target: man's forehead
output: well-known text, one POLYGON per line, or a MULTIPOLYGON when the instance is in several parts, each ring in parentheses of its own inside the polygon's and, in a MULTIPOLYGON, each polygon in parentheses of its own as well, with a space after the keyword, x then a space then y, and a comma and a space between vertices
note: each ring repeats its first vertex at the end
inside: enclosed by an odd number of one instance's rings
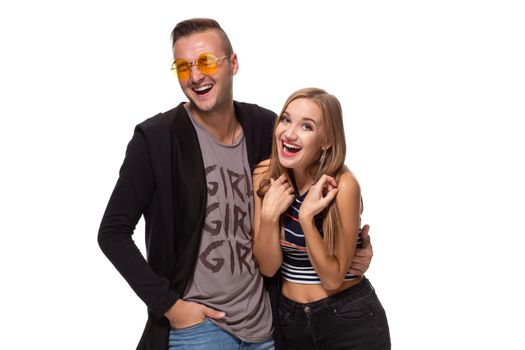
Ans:
POLYGON ((215 54, 222 54, 221 43, 221 39, 217 32, 208 30, 208 31, 196 33, 183 37, 177 40, 173 48, 173 53, 175 57, 182 57, 192 59, 197 57, 204 52, 211 52, 215 54))

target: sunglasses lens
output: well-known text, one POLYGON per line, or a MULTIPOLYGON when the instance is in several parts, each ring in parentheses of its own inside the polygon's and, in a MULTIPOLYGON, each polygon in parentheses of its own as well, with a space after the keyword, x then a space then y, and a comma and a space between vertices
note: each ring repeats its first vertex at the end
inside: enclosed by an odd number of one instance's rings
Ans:
POLYGON ((216 56, 210 53, 204 53, 199 56, 197 60, 197 64, 200 72, 204 74, 212 74, 216 72, 217 68, 217 60, 216 56))
MULTIPOLYGON (((196 65, 201 73, 207 75, 214 74, 217 70, 217 61, 219 60, 214 54, 210 53, 204 53, 198 56, 196 61, 190 63, 186 60, 182 58, 176 59, 172 65, 172 70, 177 76, 179 80, 186 80, 190 78, 191 74, 191 67, 196 65)), ((221 57, 221 59, 225 57, 221 57)))
POLYGON ((191 68, 189 62, 183 59, 176 59, 174 63, 175 68, 177 75, 178 79, 184 80, 188 79, 190 76, 191 68))

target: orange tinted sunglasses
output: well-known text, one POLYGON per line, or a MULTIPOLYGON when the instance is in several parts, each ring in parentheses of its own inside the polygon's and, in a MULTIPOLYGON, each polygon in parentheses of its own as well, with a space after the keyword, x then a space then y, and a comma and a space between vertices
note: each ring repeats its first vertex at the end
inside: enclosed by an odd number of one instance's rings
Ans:
POLYGON ((172 63, 171 70, 180 80, 186 80, 190 78, 191 72, 191 67, 197 66, 198 70, 203 74, 209 75, 215 73, 217 70, 217 62, 229 56, 216 57, 213 53, 201 53, 195 61, 189 62, 185 59, 181 58, 178 58, 172 63))

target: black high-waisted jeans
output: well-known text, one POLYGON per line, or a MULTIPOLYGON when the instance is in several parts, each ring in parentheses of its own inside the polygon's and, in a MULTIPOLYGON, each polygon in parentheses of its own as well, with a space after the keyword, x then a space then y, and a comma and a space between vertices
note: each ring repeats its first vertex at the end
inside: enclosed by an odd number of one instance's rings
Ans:
POLYGON ((280 328, 284 339, 285 349, 318 349, 329 350, 333 349, 372 350, 382 350, 391 348, 388 323, 385 312, 370 282, 364 276, 361 282, 345 290, 316 302, 304 304, 295 302, 281 295, 279 302, 279 312, 280 328))

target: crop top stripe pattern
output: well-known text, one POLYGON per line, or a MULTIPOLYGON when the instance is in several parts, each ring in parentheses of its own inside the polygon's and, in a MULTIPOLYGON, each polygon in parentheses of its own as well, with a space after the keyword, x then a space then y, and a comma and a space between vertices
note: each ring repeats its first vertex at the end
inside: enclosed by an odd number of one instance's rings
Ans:
MULTIPOLYGON (((283 216, 284 239, 282 239, 280 243, 283 254, 283 261, 280 268, 281 276, 285 279, 292 282, 302 284, 321 284, 321 281, 315 270, 311 264, 308 256, 304 234, 300 225, 298 218, 299 209, 306 194, 301 196, 295 188, 295 199, 283 216)), ((322 213, 314 218, 315 224, 321 235, 323 234, 322 227, 324 216, 322 213)), ((346 281, 358 277, 347 272, 344 280, 346 281)), ((359 236, 357 244, 360 246, 361 240, 359 236)))

